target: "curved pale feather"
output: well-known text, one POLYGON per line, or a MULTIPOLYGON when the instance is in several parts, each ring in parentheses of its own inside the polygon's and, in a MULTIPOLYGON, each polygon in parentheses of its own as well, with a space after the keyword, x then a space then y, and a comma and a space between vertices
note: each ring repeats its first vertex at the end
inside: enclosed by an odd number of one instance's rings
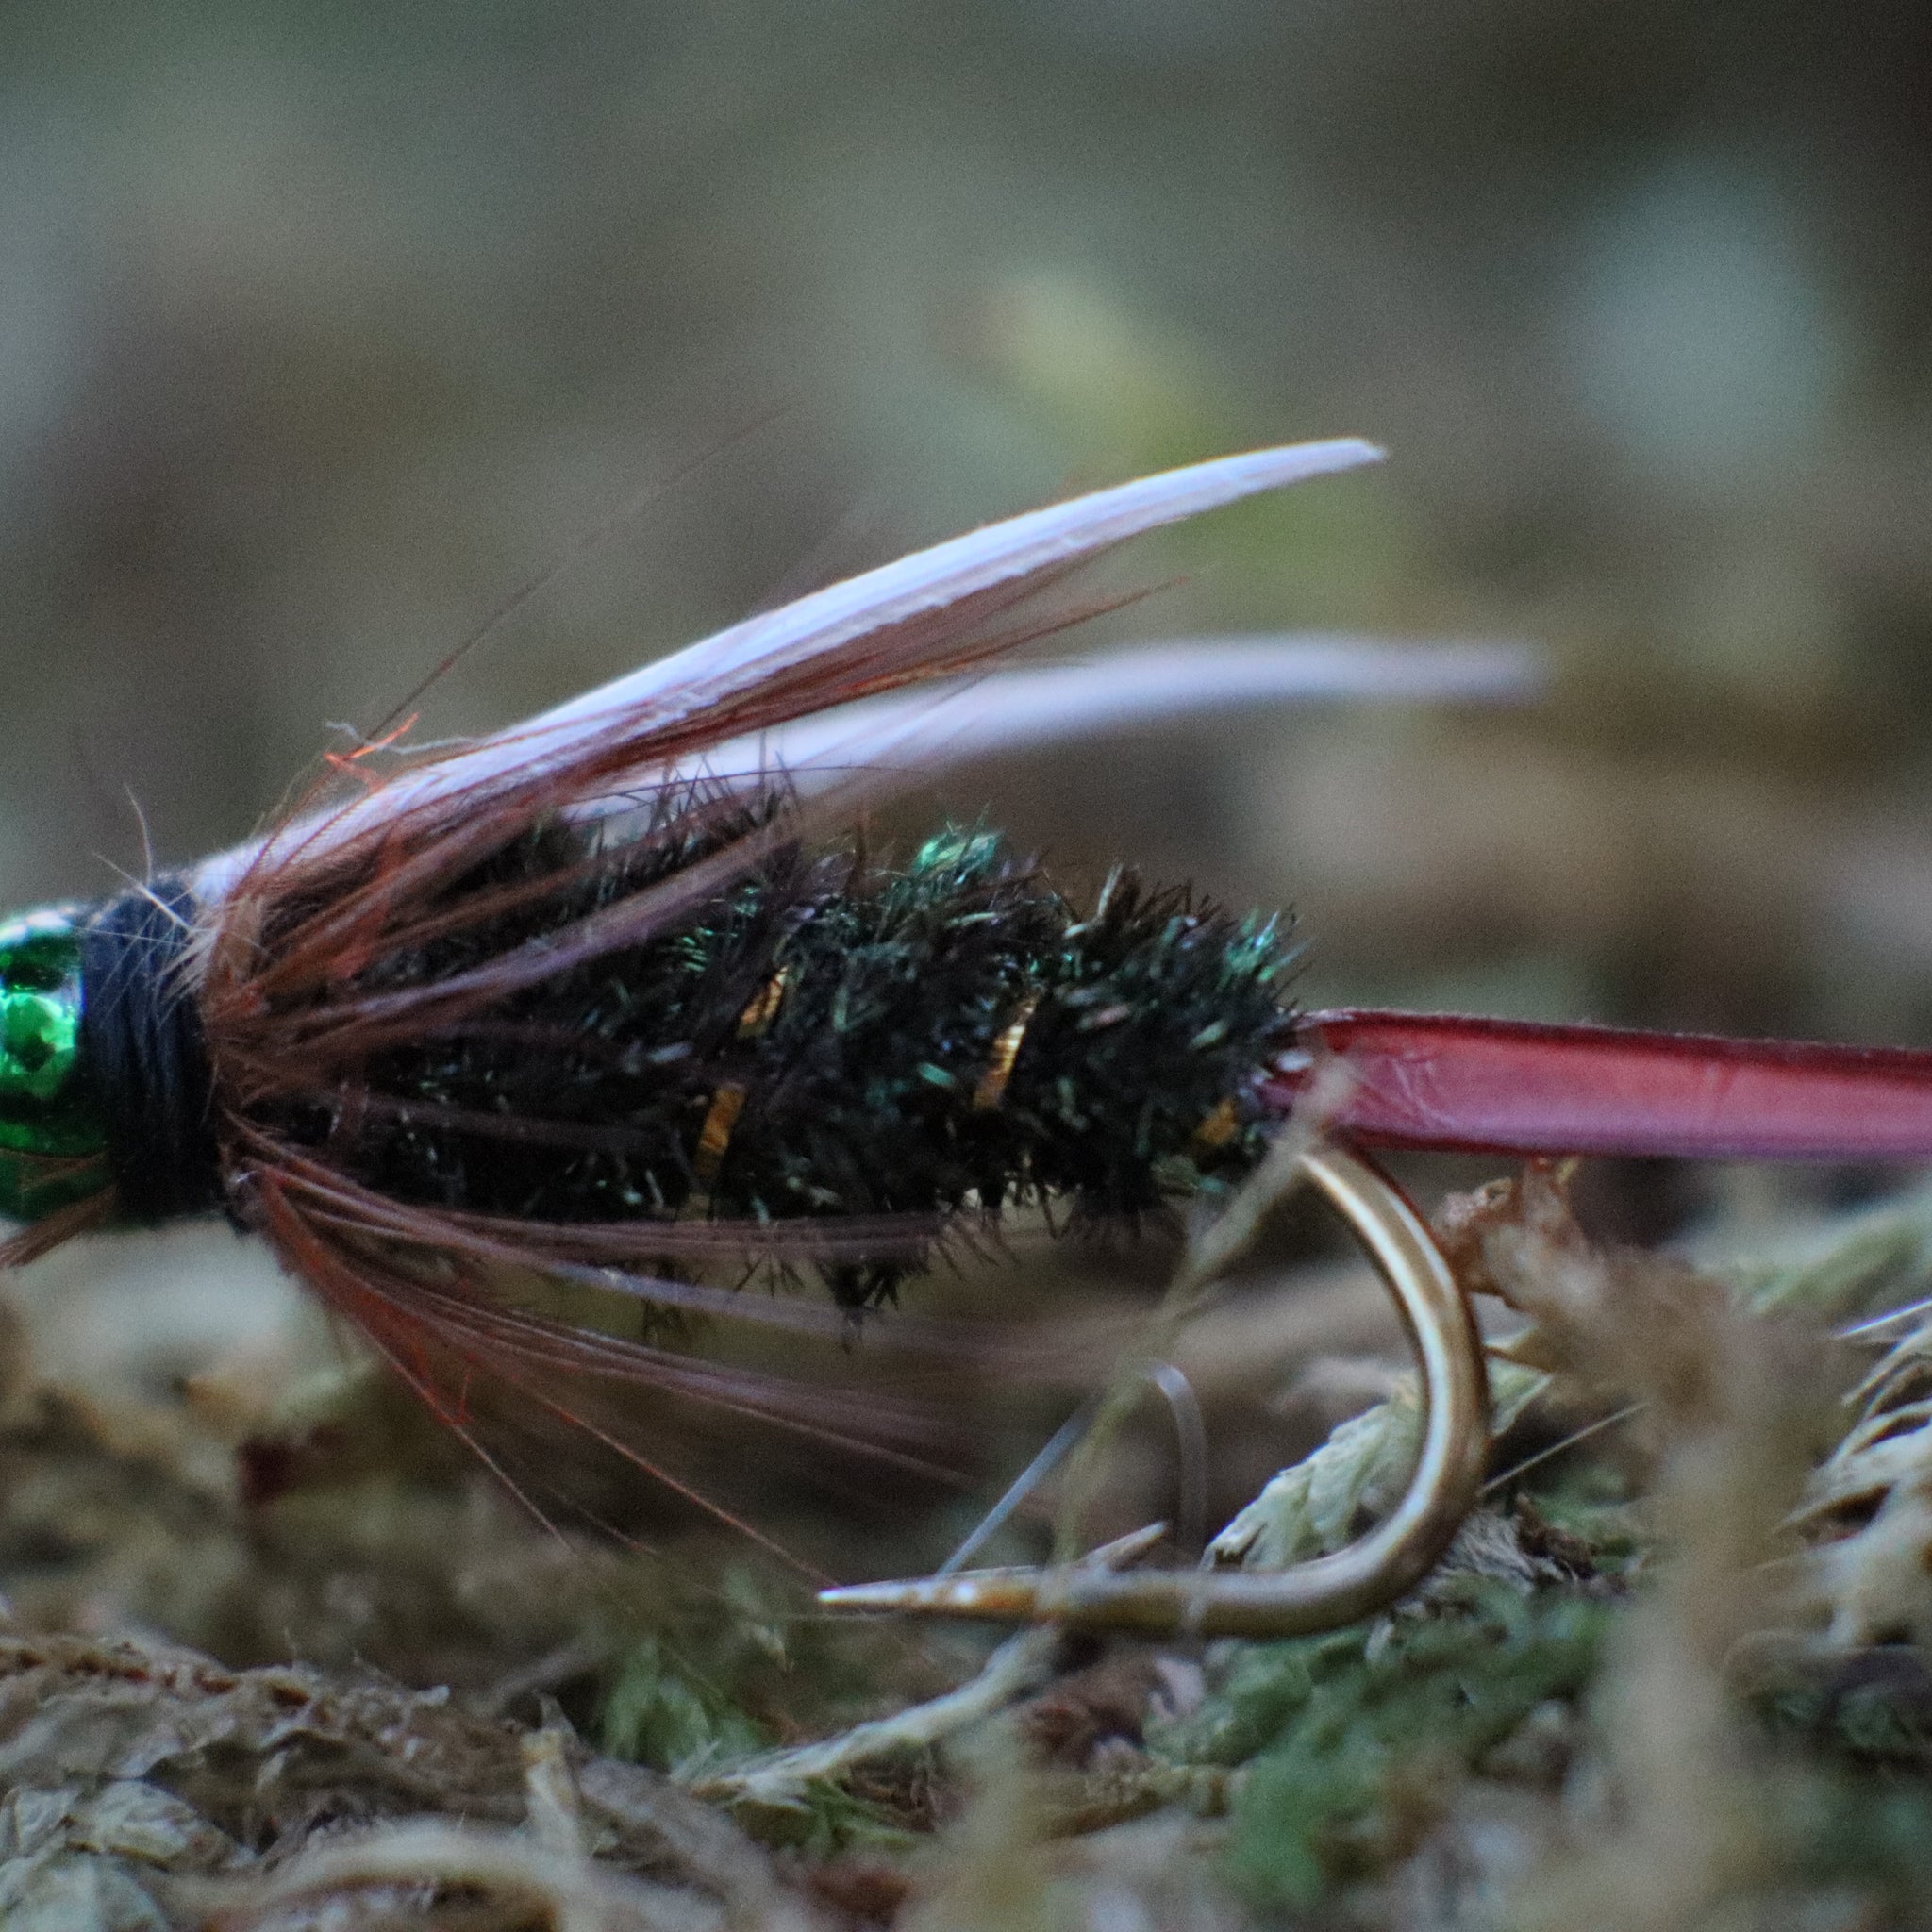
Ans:
POLYGON ((1507 703, 1534 697, 1541 685, 1541 658, 1526 644, 1468 641, 1407 644, 1340 635, 1243 639, 1206 638, 1124 650, 1065 664, 1001 669, 976 677, 943 680, 808 716, 771 731, 736 738, 691 764, 659 775, 757 779, 777 771, 807 793, 853 771, 904 767, 924 772, 985 757, 1033 750, 1072 739, 1267 705, 1427 702, 1507 703))
MULTIPOLYGON (((1541 655, 1528 644, 1501 641, 1392 642, 1377 639, 1324 635, 1189 640, 1103 654, 1073 663, 993 669, 978 676, 940 680, 808 715, 778 728, 728 740, 697 760, 646 765, 616 784, 607 808, 619 811, 658 787, 695 780, 751 785, 780 772, 801 796, 812 795, 858 772, 903 771, 923 775, 980 758, 1030 752, 1076 739, 1267 706, 1428 703, 1503 704, 1532 700, 1543 686, 1541 655)), ((215 903, 260 849, 253 843, 204 861, 193 888, 203 904, 215 903)))
MULTIPOLYGON (((391 776, 364 797, 205 862, 195 871, 194 889, 205 905, 224 897, 252 862, 282 845, 314 854, 435 800, 469 791, 486 795, 496 781, 523 780, 592 739, 635 729, 641 740, 755 691, 761 683, 871 635, 947 608, 979 593, 1046 576, 1136 535, 1277 488, 1378 460, 1382 452, 1359 439, 1337 439, 1225 457, 1133 481, 1004 520, 759 614, 503 732, 391 776)), ((938 657, 955 641, 940 637, 928 649, 938 657)))
POLYGON ((1192 517, 1251 495, 1379 460, 1383 452, 1362 440, 1345 438, 1263 450, 1223 458, 1145 477, 1004 520, 829 587, 747 620, 541 715, 525 729, 540 734, 586 720, 607 721, 615 713, 648 708, 654 719, 687 716, 772 675, 876 630, 951 605, 980 591, 1058 569, 1147 530, 1192 517))

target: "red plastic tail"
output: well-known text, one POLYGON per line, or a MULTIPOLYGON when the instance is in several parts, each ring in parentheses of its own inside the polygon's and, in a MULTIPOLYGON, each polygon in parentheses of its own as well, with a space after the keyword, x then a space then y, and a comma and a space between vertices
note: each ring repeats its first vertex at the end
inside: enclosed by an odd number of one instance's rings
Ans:
MULTIPOLYGON (((1307 1015, 1300 1035, 1310 1059, 1323 1049, 1344 1058, 1356 1079, 1334 1122, 1339 1131, 1368 1145, 1548 1155, 1594 1153, 1732 1159, 1838 1161, 1932 1159, 1932 1051, 1641 1032, 1584 1024, 1557 1025, 1469 1017, 1346 1009, 1307 1015)), ((1286 1109, 1307 1078, 1308 1063, 1299 1054, 1283 1062, 1267 1091, 1286 1109)))

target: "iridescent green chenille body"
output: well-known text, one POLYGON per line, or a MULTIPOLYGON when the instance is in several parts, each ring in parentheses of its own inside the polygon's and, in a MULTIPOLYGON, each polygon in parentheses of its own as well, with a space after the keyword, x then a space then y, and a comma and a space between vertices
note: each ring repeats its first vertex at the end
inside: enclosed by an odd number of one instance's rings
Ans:
POLYGON ((81 944, 74 912, 58 908, 31 912, 0 924, 0 1214, 30 1221, 97 1190, 102 1181, 93 1158, 102 1156, 107 1142, 83 1067, 81 944))

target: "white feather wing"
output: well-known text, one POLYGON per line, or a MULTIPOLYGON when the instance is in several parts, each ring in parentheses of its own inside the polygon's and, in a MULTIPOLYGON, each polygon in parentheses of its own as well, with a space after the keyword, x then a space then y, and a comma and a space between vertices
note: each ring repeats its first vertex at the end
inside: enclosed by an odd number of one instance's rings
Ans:
POLYGON ((806 794, 861 770, 923 773, 980 758, 1033 750, 1068 740, 1270 705, 1520 702, 1536 694, 1541 678, 1540 656, 1528 645, 1477 641, 1403 643, 1363 637, 1326 635, 1187 639, 1104 654, 1072 663, 996 669, 977 677, 943 680, 817 713, 771 731, 736 738, 687 766, 639 773, 640 782, 702 775, 718 781, 757 780, 776 771, 806 794))
MULTIPOLYGON (((588 742, 637 740, 641 760, 623 789, 668 777, 681 765, 651 755, 649 747, 692 719, 720 714, 790 673, 991 591, 1024 589, 1127 538, 1256 494, 1377 460, 1381 452, 1358 439, 1340 439, 1239 454, 1145 477, 1002 521, 761 613, 518 725, 390 774, 364 795, 202 863, 193 885, 204 905, 223 899, 251 865, 284 849, 316 854, 425 806, 464 793, 479 800, 568 761, 588 742)), ((1230 658, 1145 659, 1109 691, 1084 667, 1009 674, 904 695, 844 708, 819 732, 810 712, 785 728, 801 734, 788 750, 778 731, 722 743, 704 762, 727 774, 757 744, 790 766, 826 768, 839 734, 849 736, 853 759, 861 758, 864 732, 888 728, 898 743, 897 757, 942 756, 945 743, 982 750, 1190 708, 1292 696, 1317 664, 1298 648, 1286 658, 1260 652, 1240 668, 1230 658), (1053 678, 1080 680, 1087 696, 1074 703, 1073 684, 1052 685, 1053 678)), ((938 625, 924 655, 941 660, 955 640, 938 625)), ((918 664, 918 652, 893 659, 897 672, 918 664)), ((1339 659, 1329 656, 1327 676, 1334 689, 1339 659)))

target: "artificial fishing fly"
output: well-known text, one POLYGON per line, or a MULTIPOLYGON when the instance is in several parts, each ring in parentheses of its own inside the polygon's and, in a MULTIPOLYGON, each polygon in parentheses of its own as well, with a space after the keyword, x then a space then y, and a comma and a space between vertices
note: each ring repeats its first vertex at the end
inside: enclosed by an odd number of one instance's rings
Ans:
MULTIPOLYGON (((700 1502, 647 1448, 649 1410, 682 1402, 835 1441, 844 1424, 835 1393, 532 1314, 498 1291, 505 1270, 591 1282, 646 1303, 813 1327, 812 1312, 693 1278, 718 1259, 817 1274, 849 1312, 879 1301, 961 1220, 1044 1197, 1102 1216, 1133 1215, 1175 1190, 1253 1170, 1322 1053, 1341 1051, 1355 1076, 1323 1119, 1340 1141, 1557 1150, 1579 1144, 1592 1063, 1639 1087, 1694 1061, 1644 1038, 1368 1015, 1296 1016, 1280 923, 1230 917, 1118 872, 1092 907, 1075 908, 989 830, 945 830, 894 866, 838 835, 866 808, 945 759, 1139 719, 1276 698, 1508 694, 1524 683, 1521 656, 1474 647, 1394 651, 1343 640, 1141 651, 1067 669, 999 670, 1004 653, 1067 622, 1034 603, 1081 560, 1145 529, 1373 458, 1369 445, 1346 440, 1225 458, 1031 512, 800 599, 495 737, 411 753, 382 744, 333 759, 326 788, 248 844, 101 905, 40 911, 0 929, 0 1208, 28 1224, 4 1253, 21 1261, 85 1229, 225 1210, 361 1331, 408 1385, 485 1457, 470 1391, 491 1380, 700 1502), (608 1424, 569 1392, 590 1380, 625 1398, 608 1424)), ((1253 1633, 1351 1619, 1409 1587, 1441 1550, 1479 1480, 1486 1438, 1481 1355, 1465 1307, 1424 1224, 1376 1170, 1337 1145, 1306 1154, 1307 1174, 1347 1218, 1396 1294, 1421 1348, 1430 1422, 1410 1495, 1364 1544, 1276 1579, 1024 1574, 876 1593, 913 1608, 1253 1633)), ((1906 1137, 1932 1150, 1932 1097, 1912 1068, 1744 1050, 1721 1083, 1792 1112, 1779 1080, 1892 1083, 1906 1137)), ((1690 1074, 1673 1091, 1677 1139, 1760 1133, 1690 1074)), ((889 1405, 871 1418, 881 1453, 918 1462, 917 1430, 894 1438, 889 1405)), ((1634 1103, 1618 1115, 1629 1145, 1645 1132, 1634 1103)))

